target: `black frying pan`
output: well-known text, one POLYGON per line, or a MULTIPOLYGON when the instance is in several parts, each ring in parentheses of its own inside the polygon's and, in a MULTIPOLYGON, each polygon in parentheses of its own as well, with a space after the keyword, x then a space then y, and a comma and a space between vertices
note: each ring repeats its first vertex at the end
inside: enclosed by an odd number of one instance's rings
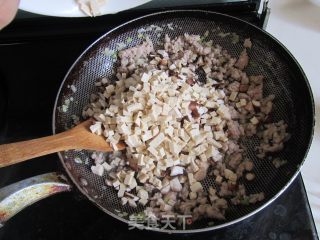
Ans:
MULTIPOLYGON (((284 149, 275 156, 287 160, 287 164, 280 168, 275 168, 271 161, 257 159, 256 154, 253 150, 258 141, 252 140, 249 148, 248 155, 254 162, 256 179, 246 186, 248 193, 265 192, 265 199, 260 203, 248 206, 233 206, 228 209, 225 221, 216 221, 213 226, 207 223, 213 221, 204 219, 189 225, 186 230, 154 229, 158 231, 176 233, 186 233, 206 231, 220 228, 239 221, 253 214, 267 206, 287 188, 297 175, 309 149, 313 134, 314 122, 314 105, 312 93, 307 79, 301 68, 295 59, 283 45, 269 34, 253 25, 233 17, 212 12, 193 10, 183 10, 179 11, 168 11, 144 16, 126 23, 112 30, 101 37, 90 46, 84 52, 76 61, 67 74, 60 88, 54 109, 53 122, 53 133, 59 133, 72 126, 75 116, 80 116, 85 105, 89 104, 89 95, 96 92, 94 83, 102 77, 107 77, 115 80, 114 72, 117 65, 115 55, 106 53, 106 49, 110 52, 119 50, 119 46, 131 47, 139 44, 147 34, 154 43, 164 40, 164 35, 167 34, 172 38, 186 33, 204 35, 208 30, 209 34, 207 38, 220 45, 232 55, 238 57, 243 48, 242 44, 245 38, 250 37, 253 45, 249 51, 250 63, 246 70, 249 75, 263 74, 266 79, 264 83, 264 95, 274 94, 276 98, 272 115, 274 122, 284 120, 289 126, 288 130, 291 136, 284 149), (161 27, 162 31, 148 30, 152 24, 161 27), (230 37, 235 34, 239 37, 240 42, 234 43, 230 37)), ((71 151, 58 153, 61 161, 69 176, 78 189, 106 213, 124 222, 129 222, 129 214, 142 212, 144 207, 132 208, 127 205, 123 206, 117 196, 117 192, 111 187, 105 186, 104 179, 93 174, 90 169, 90 164, 78 164, 74 159, 79 158, 84 163, 90 156, 89 151, 71 151)), ((212 178, 208 177, 202 182, 206 189, 213 183, 212 178)))

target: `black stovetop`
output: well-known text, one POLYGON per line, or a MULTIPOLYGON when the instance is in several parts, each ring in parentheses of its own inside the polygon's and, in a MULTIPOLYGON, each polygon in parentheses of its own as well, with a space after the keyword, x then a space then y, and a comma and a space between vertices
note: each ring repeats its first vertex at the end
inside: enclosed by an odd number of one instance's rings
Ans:
MULTIPOLYGON (((43 17, 17 20, 0 33, 0 144, 44 136, 52 133, 51 126, 53 107, 57 91, 69 67, 87 46, 106 31, 119 24, 135 17, 148 13, 161 10, 159 9, 145 9, 132 11, 91 19, 86 18, 74 19, 43 17)), ((152 232, 128 230, 128 226, 112 218, 101 211, 77 192, 70 192, 57 195, 39 202, 24 210, 8 222, 0 230, 0 239, 105 239, 152 238, 156 239, 165 238, 169 236, 152 232)), ((302 179, 300 175, 282 195, 266 208, 253 216, 239 223, 223 229, 195 235, 184 235, 174 236, 170 234, 170 238, 203 239, 277 239, 285 240, 294 239, 318 239, 302 179)), ((13 166, 0 169, 0 188, 16 181, 43 173, 54 171, 62 171, 56 153, 13 166)), ((203 5, 203 9, 222 11, 245 19, 261 27, 266 19, 257 17, 255 13, 258 1, 241 1, 241 4, 203 5)))

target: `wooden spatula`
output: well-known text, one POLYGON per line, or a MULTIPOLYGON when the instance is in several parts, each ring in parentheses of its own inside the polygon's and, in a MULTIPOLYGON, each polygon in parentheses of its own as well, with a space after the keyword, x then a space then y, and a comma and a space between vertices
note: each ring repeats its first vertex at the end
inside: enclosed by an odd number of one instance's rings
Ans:
MULTIPOLYGON (((11 165, 30 159, 41 156, 57 152, 68 150, 77 149, 82 149, 109 152, 113 151, 113 149, 107 141, 101 136, 99 136, 90 132, 89 128, 92 123, 92 119, 90 119, 85 121, 73 128, 67 131, 54 135, 37 139, 8 144, 0 145, 0 167, 11 165)), ((119 150, 123 150, 125 147, 125 143, 118 143, 117 146, 119 150)))

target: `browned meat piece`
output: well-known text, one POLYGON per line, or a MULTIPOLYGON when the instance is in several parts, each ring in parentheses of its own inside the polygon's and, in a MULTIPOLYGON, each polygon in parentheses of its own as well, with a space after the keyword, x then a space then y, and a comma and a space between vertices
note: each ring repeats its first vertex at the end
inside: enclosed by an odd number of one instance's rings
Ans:
POLYGON ((241 163, 242 159, 242 154, 240 153, 234 153, 236 154, 232 154, 229 158, 229 163, 228 163, 231 168, 235 170, 236 170, 240 163, 241 163))
POLYGON ((246 73, 244 72, 240 75, 242 76, 241 79, 241 84, 249 84, 249 79, 246 73))
POLYGON ((251 84, 248 89, 247 94, 253 99, 258 100, 262 99, 263 95, 263 86, 262 84, 256 85, 251 84))
POLYGON ((199 169, 194 175, 194 179, 198 181, 201 181, 206 177, 208 168, 209 167, 209 163, 207 162, 200 161, 198 166, 199 168, 199 169))
POLYGON ((261 107, 261 112, 267 114, 269 114, 271 112, 273 104, 272 101, 266 101, 268 102, 264 102, 261 107))
POLYGON ((199 114, 198 108, 199 104, 197 102, 193 101, 191 101, 189 105, 189 108, 191 112, 191 114, 194 119, 198 119, 200 116, 200 112, 199 114))
POLYGON ((243 129, 239 124, 237 121, 232 121, 232 120, 227 122, 228 130, 228 134, 231 139, 239 139, 240 137, 243 133, 243 129))
POLYGON ((246 49, 244 49, 241 53, 238 60, 237 61, 235 65, 235 66, 241 70, 242 70, 248 65, 249 59, 246 49))
POLYGON ((241 72, 240 70, 236 68, 232 68, 230 71, 231 75, 232 78, 238 81, 242 80, 241 79, 241 72))
POLYGON ((125 68, 128 67, 130 64, 134 68, 136 63, 138 59, 145 58, 152 52, 154 51, 153 44, 148 38, 147 40, 140 45, 138 45, 135 47, 130 48, 123 50, 120 51, 118 55, 121 60, 121 65, 120 70, 122 70, 122 72, 129 72, 129 70, 125 68))
POLYGON ((228 149, 227 154, 231 155, 233 153, 239 152, 240 150, 240 148, 238 144, 236 143, 234 142, 236 141, 229 140, 228 145, 228 149))
POLYGON ((227 183, 228 182, 222 182, 221 187, 219 193, 220 196, 222 197, 227 196, 225 197, 230 196, 232 195, 232 191, 228 189, 230 188, 229 187, 227 183))
POLYGON ((271 95, 267 96, 267 97, 263 99, 261 107, 261 112, 266 114, 267 115, 271 112, 273 105, 272 101, 273 101, 275 97, 274 95, 271 95))
POLYGON ((220 220, 224 220, 225 218, 224 216, 219 210, 212 207, 208 207, 206 210, 207 215, 208 217, 220 220))
POLYGON ((287 126, 283 121, 280 121, 276 123, 266 124, 265 126, 265 130, 262 132, 261 141, 259 148, 260 156, 264 157, 266 153, 275 152, 282 150, 284 146, 284 142, 288 140, 289 136, 290 135, 286 132, 287 126))
POLYGON ((257 84, 262 84, 264 77, 265 76, 259 75, 253 75, 255 76, 250 76, 249 78, 250 82, 257 84))
POLYGON ((252 47, 252 43, 250 39, 251 38, 246 38, 248 39, 245 39, 243 46, 246 48, 251 48, 252 47))
POLYGON ((212 72, 211 77, 214 79, 218 79, 216 80, 222 81, 223 80, 223 76, 224 76, 222 72, 212 72))
POLYGON ((242 99, 250 100, 250 98, 247 94, 243 93, 239 93, 238 96, 241 100, 242 99))
POLYGON ((249 112, 252 112, 254 110, 252 102, 248 102, 246 106, 245 105, 245 109, 249 112))
POLYGON ((233 82, 228 85, 228 90, 235 92, 239 92, 240 83, 235 81, 236 82, 233 82))
POLYGON ((243 93, 247 92, 249 88, 249 85, 247 84, 241 84, 239 88, 239 91, 243 93))
POLYGON ((252 124, 253 123, 250 123, 246 124, 245 128, 245 132, 246 136, 250 137, 256 134, 257 133, 257 129, 256 125, 252 124))
POLYGON ((229 112, 232 120, 233 119, 239 119, 239 115, 238 111, 236 111, 234 107, 230 106, 229 107, 229 112))

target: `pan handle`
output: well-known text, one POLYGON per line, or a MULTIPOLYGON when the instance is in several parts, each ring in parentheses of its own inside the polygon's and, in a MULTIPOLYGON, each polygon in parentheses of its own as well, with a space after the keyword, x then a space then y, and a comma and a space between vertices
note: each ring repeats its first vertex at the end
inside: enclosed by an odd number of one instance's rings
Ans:
POLYGON ((57 193, 63 192, 70 191, 72 187, 68 182, 67 178, 63 175, 56 172, 51 172, 53 173, 48 173, 29 178, 7 186, 0 189, 0 227, 4 226, 4 223, 16 214, 28 206, 40 200, 57 193))

